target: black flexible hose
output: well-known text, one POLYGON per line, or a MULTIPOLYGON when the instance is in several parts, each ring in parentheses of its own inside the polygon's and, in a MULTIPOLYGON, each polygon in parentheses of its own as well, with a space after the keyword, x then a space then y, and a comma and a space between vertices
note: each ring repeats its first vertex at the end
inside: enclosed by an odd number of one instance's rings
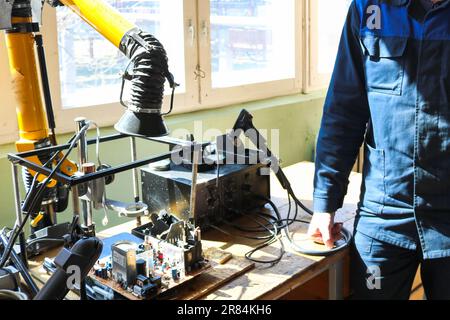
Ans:
POLYGON ((164 95, 164 85, 166 77, 173 89, 176 85, 173 78, 169 71, 167 54, 163 46, 153 35, 137 30, 131 30, 122 41, 121 50, 130 60, 130 62, 133 66, 133 74, 130 75, 131 86, 130 91, 130 106, 140 109, 149 109, 160 110, 164 95))

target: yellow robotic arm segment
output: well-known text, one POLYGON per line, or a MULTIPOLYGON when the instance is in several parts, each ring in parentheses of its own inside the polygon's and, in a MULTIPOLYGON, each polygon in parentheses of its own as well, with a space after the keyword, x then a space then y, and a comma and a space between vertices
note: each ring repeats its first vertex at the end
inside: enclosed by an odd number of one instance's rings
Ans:
POLYGON ((129 31, 137 27, 136 26, 123 17, 119 12, 101 0, 60 0, 60 2, 69 8, 95 29, 118 48, 119 48, 124 35, 129 31))
MULTIPOLYGON (((5 37, 9 60, 10 71, 12 78, 12 87, 17 101, 16 110, 19 132, 19 139, 16 143, 16 148, 18 152, 25 152, 35 150, 38 144, 48 140, 49 136, 47 120, 43 103, 37 64, 35 53, 35 40, 33 32, 6 32, 5 37)), ((60 170, 67 175, 73 175, 77 170, 76 165, 67 159, 60 170)), ((12 17, 12 24, 32 23, 32 17, 12 17)), ((41 161, 37 156, 28 158, 29 160, 39 165, 43 165, 41 161)), ((51 180, 47 186, 52 187, 56 186, 56 180, 51 180)), ((40 175, 37 180, 41 182, 47 178, 43 175, 40 175)), ((34 176, 37 173, 29 169, 30 174, 34 176)))
MULTIPOLYGON (((39 141, 48 137, 47 122, 43 105, 39 82, 37 67, 34 48, 34 37, 32 33, 24 33, 18 32, 16 33, 6 33, 5 37, 6 41, 9 59, 10 71, 12 78, 12 84, 17 103, 16 108, 20 140, 18 144, 24 141, 39 141)), ((12 23, 22 23, 31 22, 31 18, 25 18, 13 17, 12 23)))
MULTIPOLYGON (((166 53, 163 47, 153 36, 141 32, 139 28, 124 17, 116 10, 102 0, 59 0, 60 3, 68 7, 137 64, 141 64, 140 71, 132 85, 132 93, 133 109, 127 111, 119 123, 126 122, 129 126, 120 125, 118 130, 122 133, 151 136, 160 136, 168 133, 162 119, 161 109, 165 77, 169 80, 173 89, 176 85, 168 69, 166 53), (142 126, 141 121, 151 125, 142 126), (153 66, 147 66, 149 60, 153 66)), ((36 36, 33 27, 31 10, 16 8, 24 8, 34 0, 15 0, 15 7, 12 11, 11 23, 12 27, 6 31, 6 38, 14 91, 17 102, 16 106, 20 140, 16 142, 16 147, 19 152, 30 151, 48 145, 52 137, 49 132, 42 95, 34 45, 36 36)), ((72 175, 77 171, 76 165, 67 159, 60 170, 65 174, 72 175)), ((34 157, 32 161, 42 166, 40 159, 34 157)), ((37 178, 41 181, 46 177, 41 175, 37 178)), ((57 183, 52 181, 49 187, 53 186, 57 183)), ((62 158, 62 154, 54 160, 62 158)), ((59 3, 56 0, 50 4, 59 3)), ((29 171, 33 175, 37 173, 29 171)))

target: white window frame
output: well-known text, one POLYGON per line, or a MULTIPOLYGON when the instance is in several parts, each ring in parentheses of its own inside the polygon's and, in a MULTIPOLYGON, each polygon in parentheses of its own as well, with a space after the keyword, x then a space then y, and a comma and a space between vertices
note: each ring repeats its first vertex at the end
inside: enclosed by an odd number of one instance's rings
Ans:
POLYGON ((304 81, 305 79, 304 92, 305 93, 326 88, 326 87, 329 82, 331 77, 331 73, 327 74, 319 73, 317 68, 318 66, 318 59, 319 43, 318 38, 319 34, 318 29, 318 2, 314 0, 307 0, 304 2, 305 8, 305 14, 304 19, 306 22, 304 35, 307 43, 306 47, 307 49, 305 53, 305 68, 306 66, 304 81))
MULTIPOLYGON (((185 93, 176 94, 173 114, 183 113, 225 106, 233 104, 292 94, 298 94, 305 90, 305 84, 309 84, 310 80, 306 74, 310 67, 311 62, 307 61, 309 46, 306 20, 309 15, 305 10, 311 0, 295 0, 295 78, 243 85, 234 87, 213 89, 211 73, 211 47, 209 27, 210 23, 210 0, 183 0, 184 8, 185 79, 175 79, 179 82, 185 81, 185 93), (198 76, 198 70, 204 71, 204 78, 198 76)), ((44 39, 49 79, 55 115, 57 133, 74 132, 74 118, 81 116, 94 120, 101 126, 110 126, 116 123, 123 113, 124 109, 119 102, 106 104, 66 109, 62 107, 60 80, 57 23, 56 10, 45 4, 43 15, 43 25, 41 29, 44 39)), ((3 71, 9 69, 7 59, 3 58, 7 56, 3 34, 0 34, 0 83, 9 84, 0 86, 0 95, 2 99, 4 120, 0 122, 0 143, 7 143, 17 140, 18 136, 17 123, 15 112, 15 99, 12 93, 11 80, 9 73, 3 71)), ((163 109, 167 110, 169 106, 169 96, 165 96, 163 109)), ((117 88, 117 97, 121 88, 117 88)))
POLYGON ((305 0, 295 0, 295 51, 295 77, 291 79, 286 79, 259 83, 255 83, 225 88, 212 88, 211 52, 210 29, 210 0, 198 0, 199 6, 198 20, 197 25, 199 37, 198 45, 199 47, 199 67, 204 73, 205 77, 200 79, 200 102, 203 108, 213 108, 231 104, 264 99, 279 96, 300 93, 302 88, 302 52, 301 48, 302 40, 302 2, 305 0))
MULTIPOLYGON (((94 120, 100 126, 109 126, 115 124, 123 114, 125 110, 123 106, 118 102, 90 106, 71 108, 63 108, 61 96, 59 65, 58 40, 56 10, 46 6, 43 16, 43 20, 42 33, 44 37, 50 85, 54 107, 55 119, 58 133, 66 132, 70 132, 74 130, 74 118, 81 116, 94 120)), ((185 81, 185 93, 177 93, 174 100, 174 113, 179 113, 191 111, 190 106, 196 106, 198 99, 197 97, 198 93, 195 82, 188 80, 190 75, 192 75, 196 65, 197 57, 197 52, 195 47, 188 45, 189 30, 185 27, 185 69, 186 79, 176 79, 178 82, 185 81)), ((183 0, 185 26, 187 21, 192 20, 195 15, 195 9, 194 2, 189 0, 183 0)), ((170 95, 165 95, 163 106, 163 110, 169 110, 170 95)), ((117 87, 117 98, 119 98, 120 86, 117 87)))
POLYGON ((303 92, 306 93, 326 89, 329 85, 332 76, 332 72, 326 73, 320 73, 318 70, 319 63, 318 59, 319 55, 319 45, 318 36, 319 38, 318 18, 319 11, 318 9, 319 5, 317 0, 303 0, 304 4, 304 36, 305 40, 304 51, 304 62, 305 70, 303 79, 304 83, 303 92))

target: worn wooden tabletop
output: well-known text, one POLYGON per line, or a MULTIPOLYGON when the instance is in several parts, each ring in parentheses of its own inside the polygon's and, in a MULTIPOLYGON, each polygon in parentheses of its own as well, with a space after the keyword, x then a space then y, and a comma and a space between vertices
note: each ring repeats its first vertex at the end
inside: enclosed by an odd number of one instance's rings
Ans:
MULTIPOLYGON (((281 261, 273 266, 256 263, 256 267, 207 295, 204 299, 223 300, 232 300, 275 299, 283 296, 312 278, 332 264, 348 255, 347 249, 327 257, 313 257, 296 253, 284 239, 286 252, 281 261)), ((311 208, 313 187, 314 164, 309 162, 302 162, 288 167, 284 170, 298 198, 306 205, 311 208)), ((245 253, 252 249, 253 241, 229 236, 213 230, 203 233, 202 243, 205 249, 214 247, 228 252, 237 257, 244 257, 245 253)), ((352 230, 356 208, 360 193, 361 175, 353 172, 350 177, 350 183, 347 196, 345 199, 343 208, 337 212, 336 218, 337 222, 343 222, 345 227, 352 230)), ((271 176, 271 199, 278 207, 282 216, 286 216, 288 211, 288 201, 286 191, 282 189, 275 177, 271 176)), ((318 249, 324 248, 313 243, 309 240, 305 240, 307 225, 296 223, 290 229, 294 239, 303 246, 318 249)), ((280 248, 280 243, 275 243, 257 253, 254 257, 260 259, 271 259, 278 255, 280 248)), ((135 221, 130 222, 108 229, 100 233, 99 236, 106 237, 130 230, 135 226, 135 221)), ((299 218, 309 219, 309 216, 302 212, 299 218)))

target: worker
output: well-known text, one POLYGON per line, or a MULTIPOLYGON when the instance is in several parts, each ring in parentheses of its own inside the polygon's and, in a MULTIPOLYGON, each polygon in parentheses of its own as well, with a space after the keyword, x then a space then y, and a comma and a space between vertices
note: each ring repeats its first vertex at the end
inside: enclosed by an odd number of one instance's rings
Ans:
POLYGON ((342 207, 348 184, 348 177, 364 141, 364 161, 360 200, 356 216, 350 268, 353 297, 357 299, 408 299, 419 264, 425 294, 428 299, 450 299, 450 42, 450 0, 355 0, 351 4, 340 43, 335 67, 326 100, 317 147, 314 189, 314 213, 309 231, 310 236, 321 237, 328 247, 332 246, 341 228, 334 220, 334 213, 342 207))

